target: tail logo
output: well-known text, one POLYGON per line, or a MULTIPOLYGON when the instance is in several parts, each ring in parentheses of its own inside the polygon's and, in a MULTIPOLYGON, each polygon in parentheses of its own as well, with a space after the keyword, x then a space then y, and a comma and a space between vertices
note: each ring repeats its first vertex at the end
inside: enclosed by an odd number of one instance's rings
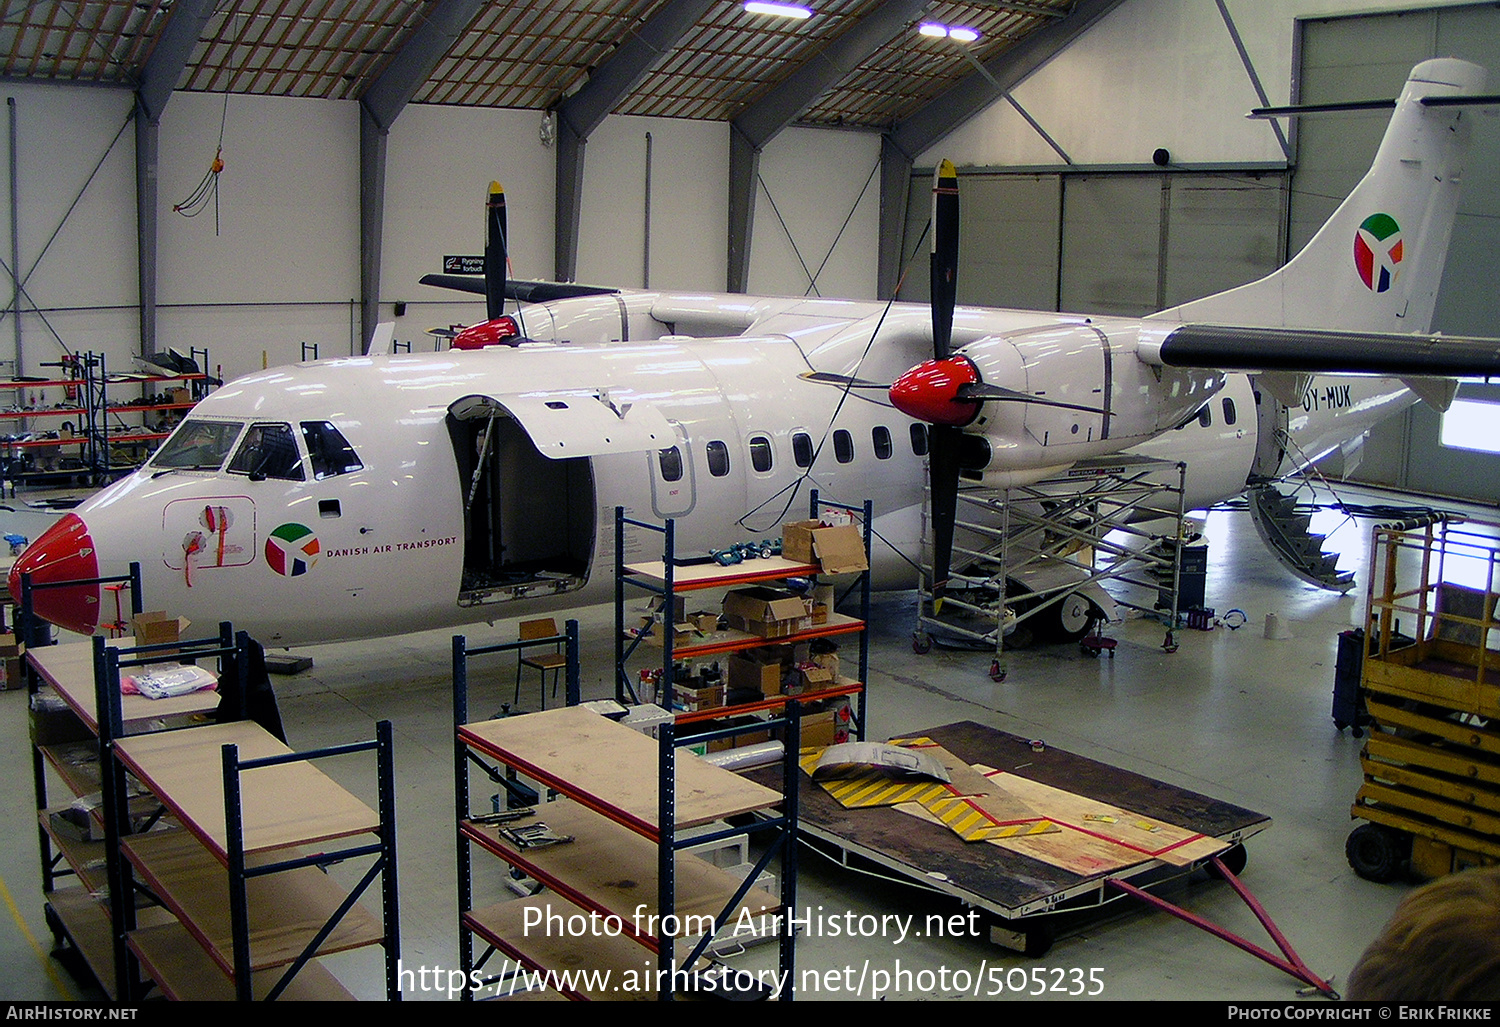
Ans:
POLYGON ((306 573, 315 564, 320 551, 319 541, 311 530, 302 524, 288 523, 276 528, 267 539, 264 551, 268 565, 278 574, 285 576, 299 576, 306 573))
POLYGON ((1379 213, 1369 216, 1360 226, 1354 239, 1354 260, 1357 271, 1364 285, 1373 292, 1382 293, 1389 290, 1398 276, 1404 253, 1403 241, 1400 227, 1389 214, 1379 213))

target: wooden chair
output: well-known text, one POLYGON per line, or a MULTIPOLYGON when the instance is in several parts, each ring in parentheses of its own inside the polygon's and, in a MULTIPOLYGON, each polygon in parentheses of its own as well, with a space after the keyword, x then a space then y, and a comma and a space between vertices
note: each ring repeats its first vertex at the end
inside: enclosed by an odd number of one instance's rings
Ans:
MULTIPOLYGON (((515 706, 519 707, 519 695, 523 668, 528 667, 538 669, 540 675, 541 691, 541 708, 545 710, 546 694, 546 676, 549 671, 553 672, 552 693, 555 698, 561 671, 566 667, 567 659, 563 649, 563 643, 559 641, 552 652, 539 652, 535 650, 519 650, 516 677, 515 706)), ((560 632, 553 617, 522 621, 519 627, 519 640, 524 642, 560 636, 560 632)))

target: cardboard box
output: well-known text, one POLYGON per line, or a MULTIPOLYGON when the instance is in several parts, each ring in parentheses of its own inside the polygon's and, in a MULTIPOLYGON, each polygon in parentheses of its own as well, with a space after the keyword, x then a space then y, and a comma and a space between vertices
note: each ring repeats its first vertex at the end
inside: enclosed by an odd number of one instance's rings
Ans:
POLYGON ((18 641, 14 633, 0 633, 0 659, 10 660, 23 656, 25 652, 25 645, 23 641, 18 641))
POLYGON ((749 690, 768 696, 781 694, 784 666, 790 655, 789 646, 755 648, 731 655, 727 663, 727 683, 730 691, 749 690))
POLYGON ((703 688, 691 688, 673 684, 673 708, 688 712, 723 707, 724 687, 722 683, 703 688))
POLYGON ((840 744, 851 740, 852 708, 847 699, 830 700, 831 708, 819 713, 810 713, 802 717, 800 724, 800 747, 805 748, 840 744))
POLYGON ((0 684, 0 690, 19 691, 26 689, 25 669, 22 657, 6 658, 3 663, 4 671, 4 680, 0 684))
POLYGON ((808 692, 815 692, 833 687, 835 680, 834 671, 813 663, 797 665, 795 681, 787 687, 787 694, 796 695, 808 692))
POLYGON ((691 624, 700 632, 704 634, 709 634, 718 630, 719 614, 715 612, 701 611, 696 611, 688 615, 687 622, 691 624))
POLYGON ((808 628, 811 624, 807 606, 802 598, 789 591, 765 587, 753 587, 730 591, 724 598, 724 615, 730 627, 766 638, 786 637, 808 628))
POLYGON ((161 644, 180 641, 191 622, 185 617, 169 618, 165 611, 150 611, 135 615, 132 619, 132 632, 138 646, 161 644))
POLYGON ((833 574, 860 572, 868 569, 862 534, 857 525, 824 526, 820 521, 807 520, 782 524, 783 556, 798 563, 817 563, 823 572, 833 574))

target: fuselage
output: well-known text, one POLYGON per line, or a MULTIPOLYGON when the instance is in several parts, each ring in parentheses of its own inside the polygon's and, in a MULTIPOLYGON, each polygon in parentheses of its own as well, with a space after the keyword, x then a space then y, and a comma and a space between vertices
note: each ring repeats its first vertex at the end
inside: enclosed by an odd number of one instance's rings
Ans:
MULTIPOLYGON (((277 368, 233 380, 201 402, 156 457, 73 512, 69 546, 89 551, 100 576, 140 563, 145 604, 207 624, 228 620, 275 646, 459 625, 606 600, 612 595, 615 507, 639 517, 677 520, 679 550, 702 551, 778 536, 781 522, 806 517, 809 488, 844 502, 872 501, 880 540, 872 557, 877 587, 911 588, 921 527, 926 427, 881 402, 801 377, 814 369, 888 379, 927 355, 926 308, 907 305, 624 293, 527 306, 524 313, 528 343, 469 352, 351 358, 277 368), (201 463, 189 455, 190 431, 215 437, 218 455, 201 463), (273 435, 288 449, 279 467, 246 457, 247 448, 263 455, 273 435), (650 434, 648 443, 626 438, 626 429, 650 434)), ((1238 493, 1251 475, 1271 476, 1360 434, 1410 400, 1401 385, 1369 379, 1314 380, 1306 408, 1288 412, 1237 374, 1170 372, 1165 388, 1128 350, 1136 324, 1029 312, 960 310, 954 341, 996 351, 1018 338, 1045 345, 1007 357, 1030 373, 1028 388, 1100 402, 1101 416, 1066 414, 1071 432, 1045 409, 1006 411, 1046 468, 1125 448, 1188 464, 1188 505, 1202 507, 1238 493)), ((99 609, 75 598, 55 621, 80 631, 99 624, 99 609)), ((58 563, 43 537, 22 569, 88 568, 89 562, 58 563)))

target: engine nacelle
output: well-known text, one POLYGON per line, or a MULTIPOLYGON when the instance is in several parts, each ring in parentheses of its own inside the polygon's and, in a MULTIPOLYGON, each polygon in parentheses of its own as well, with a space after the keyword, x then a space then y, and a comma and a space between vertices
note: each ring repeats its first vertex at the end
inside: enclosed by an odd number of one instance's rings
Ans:
POLYGON ((986 482, 997 485, 1034 481, 1083 459, 1117 453, 1187 421, 1225 382, 1222 372, 1151 366, 1136 356, 1141 336, 1163 334, 1170 328, 1124 321, 1092 320, 1077 323, 1049 326, 982 339, 961 347, 961 355, 971 361, 983 384, 1023 394, 1008 398, 986 398, 975 417, 963 427, 966 434, 982 436, 989 449, 985 465, 966 469, 983 471, 986 482))

